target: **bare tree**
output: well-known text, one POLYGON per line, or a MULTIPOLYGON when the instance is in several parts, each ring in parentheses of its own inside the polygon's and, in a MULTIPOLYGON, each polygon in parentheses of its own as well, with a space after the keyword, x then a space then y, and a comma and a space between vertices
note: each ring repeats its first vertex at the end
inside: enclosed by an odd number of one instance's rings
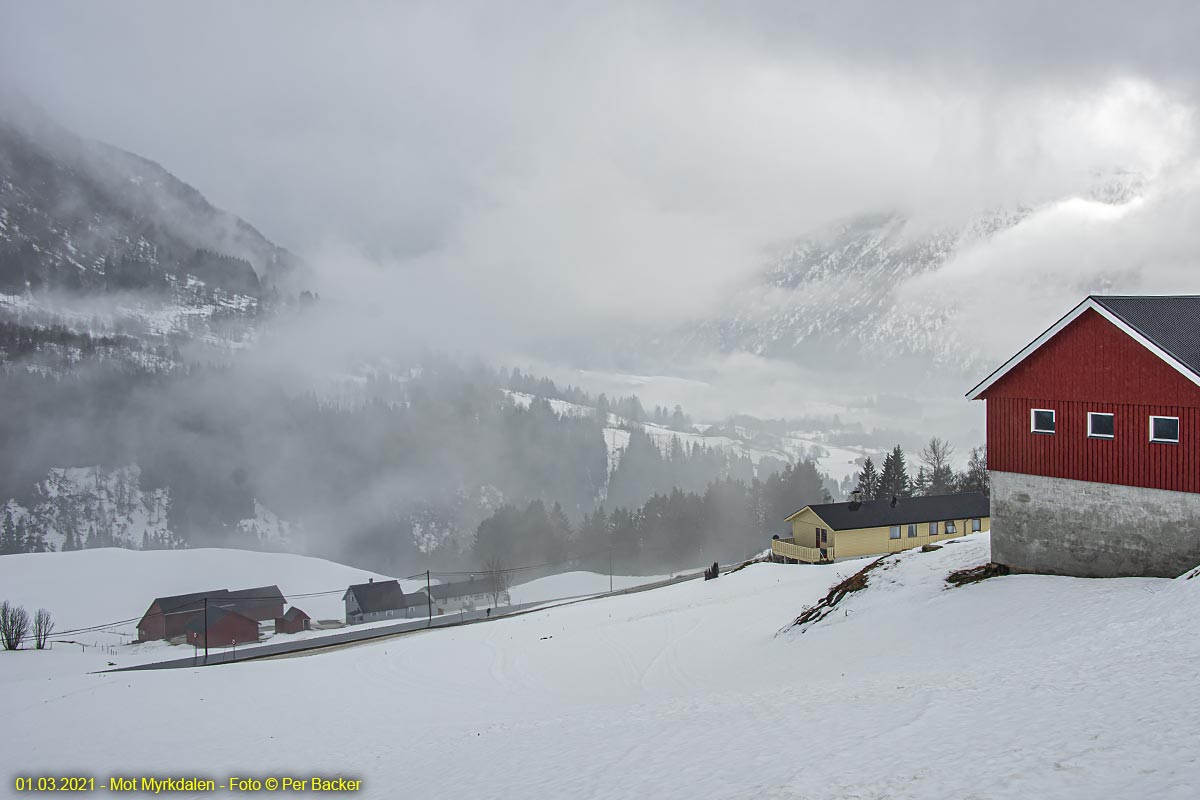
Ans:
POLYGON ((41 608, 35 613, 33 620, 33 633, 36 649, 44 649, 49 635, 53 632, 54 626, 51 613, 47 609, 41 608))
POLYGON ((7 600, 0 604, 0 637, 3 641, 4 650, 17 650, 29 631, 29 614, 23 607, 11 605, 7 600))
POLYGON ((485 563, 485 580, 487 592, 492 601, 492 606, 497 607, 502 599, 507 599, 507 594, 511 584, 511 579, 504 566, 502 559, 498 556, 491 556, 485 563))
POLYGON ((937 437, 933 437, 920 454, 922 464, 925 470, 925 484, 922 488, 921 494, 928 495, 942 495, 949 494, 955 491, 955 475, 950 463, 954 453, 953 445, 937 437))
POLYGON ((985 446, 980 446, 972 449, 966 472, 959 473, 957 481, 959 491, 978 491, 986 496, 990 496, 990 477, 987 466, 985 446))

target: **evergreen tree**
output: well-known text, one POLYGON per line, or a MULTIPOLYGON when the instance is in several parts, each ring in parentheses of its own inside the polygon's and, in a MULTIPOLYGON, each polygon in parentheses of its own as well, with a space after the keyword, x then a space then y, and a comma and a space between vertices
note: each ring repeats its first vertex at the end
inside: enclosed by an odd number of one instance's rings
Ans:
POLYGON ((925 465, 919 466, 917 475, 913 478, 911 486, 912 492, 915 496, 927 496, 931 494, 930 488, 931 484, 930 472, 925 465))
POLYGON ((872 458, 869 455, 865 460, 862 468, 858 474, 856 488, 861 491, 864 500, 875 499, 879 499, 879 493, 880 477, 877 471, 872 458))
POLYGON ((12 509, 6 509, 0 533, 0 555, 18 554, 24 551, 24 543, 13 516, 12 509))
POLYGON ((554 538, 563 548, 572 538, 573 531, 568 519, 559 502, 555 502, 549 514, 549 519, 554 538))
POLYGON ((24 552, 33 553, 41 553, 48 552, 50 549, 44 537, 44 534, 40 527, 30 525, 28 519, 23 519, 18 525, 18 538, 24 542, 24 552))
POLYGON ((910 497, 912 493, 911 483, 907 471, 905 456, 901 447, 897 444, 885 457, 880 477, 880 483, 878 499, 884 499, 910 497))
POLYGON ((607 397, 605 393, 601 393, 596 400, 596 413, 598 421, 602 425, 607 425, 608 421, 608 415, 611 411, 610 405, 607 397))

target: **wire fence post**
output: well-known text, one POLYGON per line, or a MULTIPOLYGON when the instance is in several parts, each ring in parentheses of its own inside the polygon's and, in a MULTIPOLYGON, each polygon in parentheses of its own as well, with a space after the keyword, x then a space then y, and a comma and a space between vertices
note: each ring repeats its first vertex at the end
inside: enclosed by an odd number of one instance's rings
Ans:
POLYGON ((427 627, 431 627, 432 611, 431 584, 430 572, 427 568, 426 574, 427 582, 427 608, 428 612, 427 621, 427 627))

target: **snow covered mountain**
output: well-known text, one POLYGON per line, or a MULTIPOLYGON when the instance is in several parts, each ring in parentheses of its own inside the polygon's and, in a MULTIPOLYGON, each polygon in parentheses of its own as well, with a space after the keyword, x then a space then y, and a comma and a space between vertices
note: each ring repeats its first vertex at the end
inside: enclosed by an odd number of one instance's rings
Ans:
POLYGON ((8 319, 18 314, 40 318, 61 314, 66 325, 96 332, 93 321, 107 329, 146 335, 219 336, 222 321, 251 319, 285 292, 300 261, 292 254, 272 243, 246 221, 212 206, 200 193, 154 162, 104 144, 83 140, 61 126, 23 97, 0 91, 0 293, 5 299, 0 308, 8 319))
MULTIPOLYGON (((934 303, 898 303, 898 291, 913 279, 935 271, 969 248, 980 246, 1021 224, 1039 211, 1040 206, 981 212, 963 224, 932 227, 898 213, 864 214, 795 241, 775 253, 759 276, 709 316, 659 341, 693 351, 743 352, 815 365, 832 365, 884 350, 892 359, 910 356, 921 361, 967 369, 981 366, 970 347, 946 328, 954 310, 934 303)), ((1141 174, 1122 171, 1094 172, 1089 186, 1079 194, 1093 201, 1120 206, 1140 196, 1147 185, 1141 174)))

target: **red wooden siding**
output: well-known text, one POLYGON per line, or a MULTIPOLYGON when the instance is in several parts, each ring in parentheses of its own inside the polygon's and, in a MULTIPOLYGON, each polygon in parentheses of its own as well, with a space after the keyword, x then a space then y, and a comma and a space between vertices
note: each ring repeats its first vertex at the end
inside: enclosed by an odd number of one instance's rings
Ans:
POLYGON ((1200 493, 1200 389, 1105 318, 1089 309, 982 394, 987 403, 988 469, 1062 478, 1200 493), (1179 417, 1181 441, 1176 445, 1149 442, 1150 415, 1179 417), (1087 437, 1087 412, 1114 413, 1115 438, 1097 439, 1087 437), (1031 433, 1030 413, 1035 407, 1056 410, 1056 433, 1052 435, 1031 433))
POLYGON ((988 466, 991 470, 1200 493, 1200 409, 1184 407, 1117 404, 1043 399, 991 398, 987 402, 987 430, 988 466), (1149 442, 1149 419, 1151 415, 1180 417, 1180 443, 1176 445, 1149 442), (1115 435, 1113 439, 1088 438, 1087 433, 1087 412, 1114 413, 1115 435), (1054 409, 1056 413, 1056 433, 1052 435, 1031 433, 1029 412, 1034 408, 1054 409))
POLYGON ((1089 309, 981 394, 986 400, 995 397, 1051 397, 1063 400, 1088 400, 1114 403, 1147 404, 1200 407, 1200 388, 1095 311, 1089 309))
POLYGON ((190 644, 203 647, 207 638, 207 647, 223 647, 256 642, 259 638, 259 629, 256 621, 235 613, 227 613, 210 622, 206 637, 204 632, 188 632, 188 639, 190 644))

